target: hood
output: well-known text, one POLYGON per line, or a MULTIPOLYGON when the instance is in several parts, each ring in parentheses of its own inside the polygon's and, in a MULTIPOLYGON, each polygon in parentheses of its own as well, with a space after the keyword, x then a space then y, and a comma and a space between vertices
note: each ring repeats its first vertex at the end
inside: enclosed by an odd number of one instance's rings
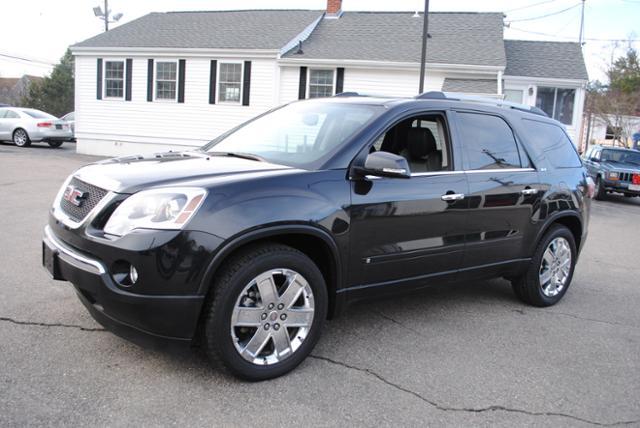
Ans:
POLYGON ((174 185, 183 182, 228 176, 235 176, 243 174, 288 170, 292 168, 286 166, 227 156, 211 156, 202 152, 170 152, 143 156, 130 156, 110 159, 88 165, 76 171, 73 175, 81 180, 102 188, 120 193, 133 193, 141 189, 165 185, 174 185))
POLYGON ((640 165, 633 163, 622 162, 606 161, 602 161, 600 164, 601 168, 610 171, 614 171, 634 173, 640 173, 640 165))

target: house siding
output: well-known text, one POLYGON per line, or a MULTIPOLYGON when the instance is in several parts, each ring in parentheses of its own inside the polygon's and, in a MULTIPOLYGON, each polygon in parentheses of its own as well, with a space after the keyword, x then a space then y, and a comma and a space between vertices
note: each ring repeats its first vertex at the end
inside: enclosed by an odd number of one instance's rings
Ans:
MULTIPOLYGON (((273 107, 276 60, 245 58, 252 61, 250 105, 209 103, 210 60, 214 59, 224 63, 225 57, 189 57, 171 58, 186 60, 184 103, 173 101, 147 101, 147 59, 156 57, 130 56, 123 54, 113 59, 132 58, 132 101, 96 99, 96 56, 76 56, 76 127, 77 149, 79 153, 115 156, 134 153, 147 153, 162 150, 178 150, 200 146, 231 128, 273 107)), ((101 57, 105 60, 110 59, 109 55, 101 57)))

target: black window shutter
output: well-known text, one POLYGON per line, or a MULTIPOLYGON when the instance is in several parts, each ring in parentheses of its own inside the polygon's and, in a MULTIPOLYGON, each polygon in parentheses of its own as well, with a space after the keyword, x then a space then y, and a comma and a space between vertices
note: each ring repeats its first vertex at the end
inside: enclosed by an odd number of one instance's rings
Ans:
POLYGON ((251 74, 251 61, 245 61, 244 64, 243 88, 243 94, 242 105, 249 106, 250 96, 251 74))
POLYGON ((307 71, 307 67, 300 67, 299 88, 299 99, 301 100, 306 98, 306 91, 307 71))
POLYGON ((126 71, 125 94, 125 100, 127 101, 131 101, 132 99, 132 65, 133 61, 131 58, 127 58, 129 59, 126 59, 126 71))
POLYGON ((337 68, 336 87, 336 94, 340 94, 340 93, 344 92, 344 68, 337 68))
POLYGON ((178 103, 184 103, 185 89, 185 76, 186 60, 182 59, 179 61, 178 90, 178 103))
POLYGON ((154 75, 153 77, 154 69, 154 60, 152 59, 148 59, 148 66, 147 87, 147 101, 152 103, 153 99, 153 87, 154 75))
POLYGON ((217 60, 210 60, 210 71, 209 94, 209 104, 215 104, 216 102, 217 68, 217 60))
POLYGON ((103 62, 102 58, 98 58, 97 61, 97 85, 96 96, 98 100, 102 100, 102 96, 103 88, 102 90, 103 78, 103 62))

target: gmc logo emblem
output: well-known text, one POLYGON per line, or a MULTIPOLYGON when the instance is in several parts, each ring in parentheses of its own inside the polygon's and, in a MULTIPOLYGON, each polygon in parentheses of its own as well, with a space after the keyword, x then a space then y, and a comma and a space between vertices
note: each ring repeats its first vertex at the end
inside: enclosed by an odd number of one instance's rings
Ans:
POLYGON ((88 197, 88 193, 82 191, 78 189, 74 186, 70 185, 71 186, 67 186, 63 195, 63 199, 78 207, 80 207, 84 201, 88 197))

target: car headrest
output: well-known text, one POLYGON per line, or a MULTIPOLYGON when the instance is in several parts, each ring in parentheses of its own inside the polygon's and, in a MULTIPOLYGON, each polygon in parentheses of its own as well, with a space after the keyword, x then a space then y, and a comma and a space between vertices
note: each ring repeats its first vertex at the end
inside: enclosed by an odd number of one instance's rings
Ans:
POLYGON ((417 160, 421 159, 430 154, 437 151, 436 141, 430 129, 424 128, 412 128, 408 130, 407 143, 407 147, 410 157, 417 160))

